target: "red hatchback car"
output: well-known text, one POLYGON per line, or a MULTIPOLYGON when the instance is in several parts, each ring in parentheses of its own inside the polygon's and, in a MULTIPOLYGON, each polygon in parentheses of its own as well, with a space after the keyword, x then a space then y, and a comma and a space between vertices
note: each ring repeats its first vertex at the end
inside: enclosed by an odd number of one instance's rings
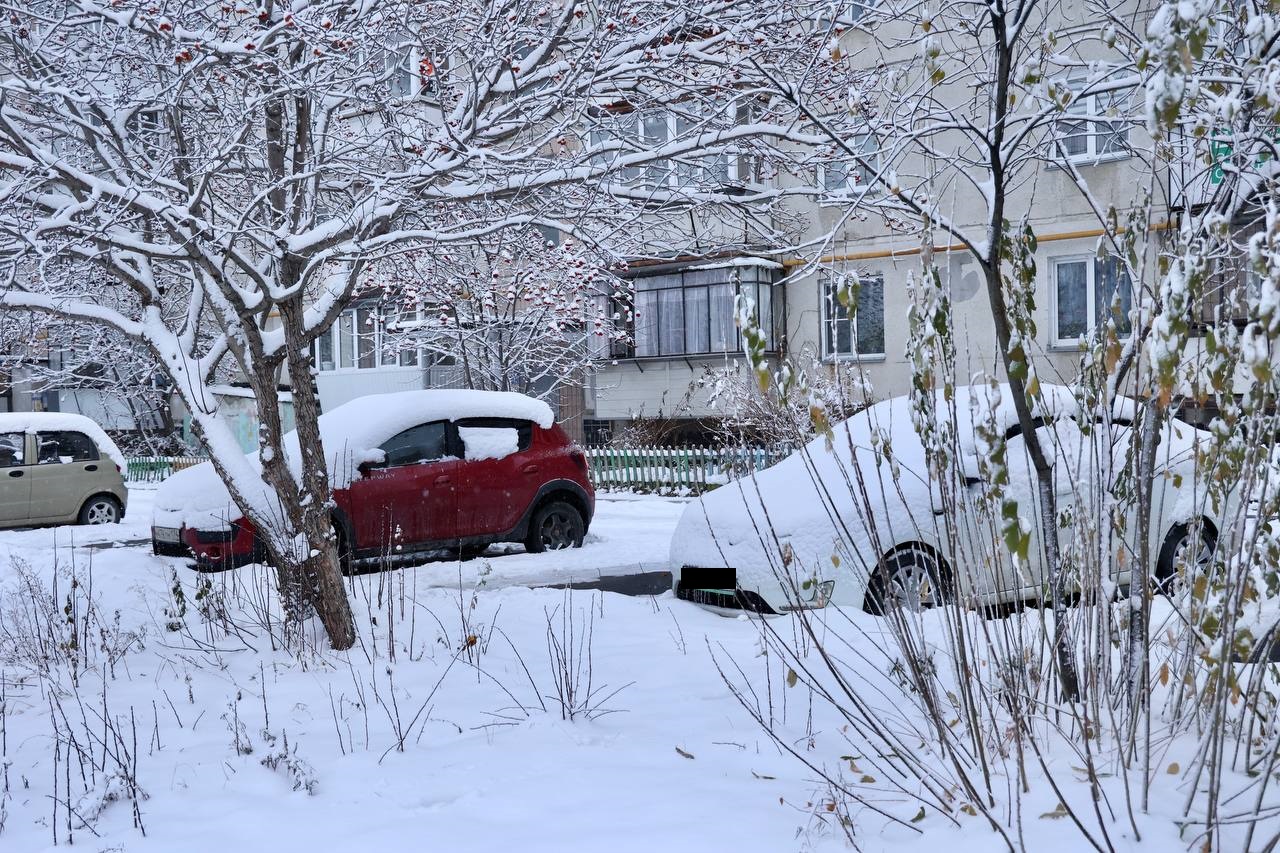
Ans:
MULTIPOLYGON (((477 553, 493 542, 522 542, 530 553, 580 546, 594 513, 594 498, 585 455, 553 420, 547 405, 522 395, 472 391, 413 391, 357 399, 321 417, 321 435, 330 467, 334 501, 333 518, 345 564, 399 562, 429 551, 451 550, 463 555, 477 553)), ((167 479, 157 494, 152 540, 156 554, 195 556, 199 568, 228 568, 265 559, 250 522, 236 510, 207 462, 167 479), (211 491, 221 493, 216 501, 207 499, 211 491)))

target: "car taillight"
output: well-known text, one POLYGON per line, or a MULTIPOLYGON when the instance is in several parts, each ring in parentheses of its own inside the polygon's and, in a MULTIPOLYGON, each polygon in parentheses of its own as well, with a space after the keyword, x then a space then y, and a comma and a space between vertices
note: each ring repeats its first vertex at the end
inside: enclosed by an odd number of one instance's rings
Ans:
POLYGON ((571 451, 570 456, 573 461, 585 475, 588 471, 588 464, 585 454, 580 450, 575 449, 571 451))

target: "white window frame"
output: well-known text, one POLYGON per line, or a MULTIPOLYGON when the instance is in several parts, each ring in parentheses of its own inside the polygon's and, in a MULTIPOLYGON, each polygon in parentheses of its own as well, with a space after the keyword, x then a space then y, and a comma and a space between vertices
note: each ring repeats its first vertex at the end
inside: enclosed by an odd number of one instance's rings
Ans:
MULTIPOLYGON (((1131 145, 1132 129, 1127 120, 1132 93, 1131 89, 1103 91, 1080 96, 1075 95, 1065 111, 1056 119, 1052 127, 1051 154, 1056 157, 1064 155, 1069 162, 1079 165, 1091 165, 1127 159, 1133 156, 1131 145), (1066 133, 1065 125, 1078 122, 1084 124, 1085 151, 1073 153, 1067 151, 1067 138, 1079 135, 1066 133), (1102 153, 1098 150, 1100 140, 1105 136, 1115 135, 1114 125, 1119 125, 1119 132, 1124 132, 1123 140, 1119 147, 1102 153), (1118 106, 1118 115, 1110 118, 1101 118, 1112 105, 1118 106), (1083 115, 1095 117, 1071 119, 1073 109, 1080 108, 1083 115), (1112 127, 1111 133, 1101 129, 1104 125, 1112 127)), ((1070 80, 1065 84, 1074 92, 1086 84, 1085 80, 1070 80)))
POLYGON ((864 196, 875 189, 874 174, 880 170, 879 141, 873 133, 868 132, 855 135, 856 148, 874 164, 869 167, 865 167, 852 160, 837 156, 833 161, 841 164, 845 171, 844 187, 838 188, 828 187, 828 174, 831 164, 819 164, 817 168, 817 182, 823 193, 822 205, 834 205, 846 203, 849 199, 864 196), (859 180, 849 181, 856 176, 859 180))
POLYGON ((841 7, 833 18, 829 13, 831 8, 820 10, 817 20, 817 27, 819 31, 823 31, 838 27, 846 28, 857 24, 867 13, 878 5, 879 0, 852 0, 848 2, 841 2, 833 5, 841 7))
POLYGON ((850 341, 854 351, 840 352, 834 349, 829 338, 833 330, 830 325, 833 321, 830 315, 830 307, 833 300, 828 295, 829 289, 836 285, 834 277, 823 275, 819 277, 819 291, 821 325, 820 332, 820 344, 824 361, 829 362, 841 361, 871 363, 886 361, 888 347, 886 294, 885 277, 881 272, 860 275, 860 292, 870 280, 879 283, 881 294, 881 334, 883 343, 879 353, 857 353, 857 324, 861 311, 857 312, 851 320, 835 320, 835 322, 850 322, 850 341))
POLYGON ((388 75, 387 81, 389 91, 393 98, 411 100, 434 91, 434 80, 427 76, 424 64, 429 63, 433 70, 442 66, 437 58, 427 56, 420 46, 414 41, 405 40, 388 46, 383 51, 384 70, 388 75), (397 78, 402 74, 407 75, 408 91, 403 91, 401 86, 397 84, 397 78))
MULTIPOLYGON (((690 169, 700 168, 690 164, 667 161, 655 161, 643 166, 628 167, 619 172, 622 183, 635 186, 670 189, 679 189, 685 186, 690 169)), ((625 130, 626 134, 622 141, 643 145, 647 136, 646 123, 654 118, 653 112, 633 111, 615 115, 616 127, 605 127, 595 124, 588 125, 584 134, 589 148, 618 138, 614 130, 625 130)), ((725 162, 725 186, 758 189, 764 186, 764 182, 756 179, 754 162, 749 155, 730 144, 725 146, 719 153, 699 155, 698 159, 710 161, 723 158, 725 162)), ((660 118, 664 119, 659 146, 679 137, 685 129, 678 112, 664 111, 660 118)), ((625 149, 617 154, 626 154, 625 149)))
MULTIPOLYGON (((430 355, 430 350, 420 346, 416 350, 406 349, 387 353, 383 351, 386 344, 385 315, 376 303, 367 303, 348 307, 342 311, 327 330, 318 336, 312 347, 313 363, 318 372, 328 375, 366 373, 375 370, 388 369, 421 370, 433 366, 424 360, 430 355), (373 340, 374 365, 369 367, 359 367, 359 338, 362 332, 358 327, 358 313, 361 309, 371 311, 374 319, 372 332, 373 340), (353 328, 352 351, 352 367, 341 367, 342 320, 349 317, 353 328), (320 359, 320 340, 327 337, 330 342, 333 360, 331 368, 326 368, 320 359), (416 363, 409 365, 399 363, 403 352, 416 352, 416 363)), ((415 318, 421 312, 414 312, 415 318)))
MULTIPOLYGON (((1083 253, 1055 256, 1049 258, 1050 278, 1049 286, 1050 324, 1051 349, 1078 349, 1083 341, 1096 330, 1098 311, 1097 301, 1098 297, 1097 268, 1098 256, 1094 253, 1083 253), (1085 331, 1080 337, 1064 338, 1059 335, 1060 310, 1058 297, 1059 287, 1059 266, 1070 263, 1083 263, 1085 268, 1085 331)), ((1121 331, 1119 337, 1123 340, 1128 338, 1129 333, 1121 331)), ((1130 296, 1131 302, 1133 297, 1133 283, 1130 279, 1130 296)))

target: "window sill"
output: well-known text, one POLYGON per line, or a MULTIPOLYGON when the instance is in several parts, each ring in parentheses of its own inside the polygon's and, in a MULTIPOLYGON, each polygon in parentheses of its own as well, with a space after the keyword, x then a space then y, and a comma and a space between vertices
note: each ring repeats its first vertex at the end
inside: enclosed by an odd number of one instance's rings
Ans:
MULTIPOLYGON (((644 364, 669 361, 689 360, 696 361, 717 361, 725 359, 737 359, 746 358, 742 350, 731 350, 732 351, 643 356, 616 356, 606 360, 610 362, 623 363, 640 363, 644 364)), ((763 354, 768 358, 777 357, 779 352, 770 349, 763 354)))
MULTIPOLYGON (((1099 156, 1082 154, 1068 157, 1067 161, 1076 167, 1092 167, 1129 159, 1134 156, 1130 150, 1121 152, 1115 152, 1099 156)), ((1053 170, 1066 171, 1056 162, 1050 160, 1048 167, 1053 170)))
MULTIPOLYGON (((1079 354, 1086 351, 1088 344, 1088 340, 1087 336, 1082 336, 1081 338, 1052 341, 1047 345, 1047 351, 1054 353, 1066 353, 1079 354)), ((1118 336, 1121 343, 1126 342, 1129 338, 1129 334, 1118 336)), ((1093 330, 1090 330, 1089 335, 1093 335, 1093 330)))
MULTIPOLYGON (((826 208, 842 207, 852 203, 880 197, 882 193, 877 191, 872 186, 860 192, 847 192, 842 195, 825 195, 818 203, 819 207, 826 208)), ((824 190, 824 194, 832 192, 824 190)))
POLYGON ((383 366, 364 368, 351 368, 317 369, 316 376, 358 375, 366 375, 372 372, 392 370, 417 371, 428 369, 420 365, 383 365, 383 366))
POLYGON ((822 361, 827 364, 844 363, 865 363, 870 364, 879 363, 883 363, 887 361, 887 355, 883 354, 829 354, 823 357, 822 361))

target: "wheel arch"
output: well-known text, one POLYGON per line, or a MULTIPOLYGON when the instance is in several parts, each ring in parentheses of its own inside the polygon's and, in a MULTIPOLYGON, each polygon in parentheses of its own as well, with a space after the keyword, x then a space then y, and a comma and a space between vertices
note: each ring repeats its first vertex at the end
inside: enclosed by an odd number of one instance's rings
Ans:
POLYGON ((1157 581, 1164 581, 1168 576, 1174 554, 1181 539, 1192 526, 1199 523, 1204 531, 1208 533, 1216 544, 1220 534, 1220 530, 1214 518, 1208 514, 1194 514, 1187 518, 1173 523, 1166 530, 1157 553, 1153 575, 1157 581))
POLYGON ((81 501, 76 513, 77 520, 83 517, 84 512, 90 503, 99 498, 109 498, 116 506, 119 514, 117 520, 124 520, 126 509, 126 504, 119 496, 109 490, 99 489, 92 492, 81 501))
POLYGON ((935 560, 940 571, 946 580, 955 588, 956 580, 954 569, 951 563, 937 546, 921 538, 916 538, 896 543, 881 555, 867 580, 863 593, 862 609, 866 612, 874 612, 871 594, 874 587, 889 561, 897 555, 915 549, 925 551, 935 560))
POLYGON ((584 534, 588 531, 592 520, 591 500, 581 485, 570 480, 555 480, 542 485, 526 510, 513 534, 513 538, 522 539, 528 535, 529 526, 534 515, 547 504, 558 501, 566 502, 575 508, 582 517, 584 534))

